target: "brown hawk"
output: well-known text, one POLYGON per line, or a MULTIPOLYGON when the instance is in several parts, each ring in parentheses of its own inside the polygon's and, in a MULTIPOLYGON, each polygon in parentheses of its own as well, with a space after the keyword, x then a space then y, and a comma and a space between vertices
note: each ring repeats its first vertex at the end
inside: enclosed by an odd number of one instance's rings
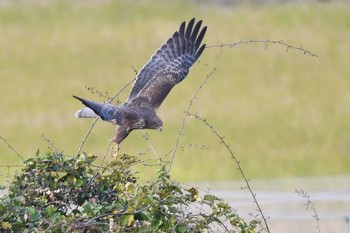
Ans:
POLYGON ((202 21, 198 21, 195 25, 194 17, 187 25, 184 21, 180 27, 155 53, 138 74, 135 82, 127 101, 122 105, 113 105, 109 103, 99 103, 91 101, 76 96, 72 96, 79 100, 88 107, 80 110, 74 115, 78 118, 89 118, 99 116, 102 120, 111 122, 118 125, 115 136, 112 140, 119 145, 128 135, 133 129, 162 129, 163 121, 155 114, 158 108, 174 86, 180 82, 187 76, 189 69, 196 61, 200 56, 205 48, 205 44, 201 45, 202 40, 206 32, 207 26, 201 29, 202 21))

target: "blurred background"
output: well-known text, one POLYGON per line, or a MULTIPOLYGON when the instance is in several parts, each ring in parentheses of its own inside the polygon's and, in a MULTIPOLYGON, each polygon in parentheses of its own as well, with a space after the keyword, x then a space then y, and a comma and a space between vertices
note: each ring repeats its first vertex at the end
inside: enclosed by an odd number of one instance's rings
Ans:
MULTIPOLYGON (((145 163, 136 168, 144 181, 154 178, 158 167, 154 151, 166 161, 171 160, 171 153, 177 140, 184 113, 192 97, 205 78, 209 75, 208 81, 200 91, 191 108, 191 113, 197 113, 208 120, 231 147, 248 178, 258 183, 256 192, 259 200, 259 190, 274 191, 294 196, 309 221, 306 225, 315 231, 315 222, 302 205, 305 200, 294 193, 295 188, 303 188, 312 195, 313 191, 323 194, 338 190, 343 196, 337 192, 330 196, 334 199, 320 198, 321 214, 326 213, 335 221, 323 222, 328 232, 346 231, 346 218, 349 214, 350 132, 350 5, 349 1, 284 1, 280 0, 232 1, 227 0, 217 1, 165 1, 157 0, 123 1, 7 1, 1 0, 0 5, 0 95, 1 99, 0 132, 0 182, 9 180, 23 160, 10 149, 9 144, 25 159, 34 156, 37 150, 45 152, 51 144, 60 151, 70 155, 75 155, 92 123, 92 119, 75 119, 74 114, 82 106, 72 95, 103 102, 124 87, 135 75, 134 68, 139 71, 159 46, 168 39, 184 20, 201 19, 208 28, 204 41, 209 46, 219 45, 255 39, 282 41, 288 44, 306 49, 319 56, 315 57, 279 44, 250 43, 232 47, 214 47, 206 49, 185 80, 174 88, 157 113, 164 121, 163 131, 134 131, 123 143, 120 152, 139 156, 145 163), (145 139, 144 132, 149 136, 150 141, 145 139)), ((172 177, 182 182, 195 183, 204 188, 212 188, 224 196, 226 189, 241 195, 240 173, 227 150, 209 128, 197 119, 188 116, 171 170, 172 177)), ((103 157, 115 127, 99 120, 83 147, 83 151, 103 157)), ((131 88, 129 85, 118 98, 121 102, 125 101, 131 88)), ((266 209, 268 217, 280 211, 266 209)), ((291 213, 287 207, 280 216, 291 213)), ((233 207, 241 200, 236 198, 232 203, 233 207)), ((298 213, 290 219, 296 221, 295 216, 305 216, 298 213)))

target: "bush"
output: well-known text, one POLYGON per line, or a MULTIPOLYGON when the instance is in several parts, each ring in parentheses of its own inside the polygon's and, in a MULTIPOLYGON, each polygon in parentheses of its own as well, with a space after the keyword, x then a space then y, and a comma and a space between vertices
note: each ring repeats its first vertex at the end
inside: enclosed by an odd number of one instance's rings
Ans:
POLYGON ((164 166, 160 167, 157 180, 144 184, 138 183, 137 173, 129 168, 140 161, 136 158, 125 154, 117 157, 104 167, 94 165, 96 156, 83 153, 75 157, 70 157, 56 151, 49 151, 44 154, 37 152, 34 158, 26 160, 22 172, 15 175, 14 180, 10 186, 8 194, 0 198, 0 232, 137 232, 193 232, 214 231, 255 232, 257 221, 251 221, 249 224, 239 217, 229 205, 213 195, 205 194, 201 196, 196 188, 187 189, 171 179, 164 166))

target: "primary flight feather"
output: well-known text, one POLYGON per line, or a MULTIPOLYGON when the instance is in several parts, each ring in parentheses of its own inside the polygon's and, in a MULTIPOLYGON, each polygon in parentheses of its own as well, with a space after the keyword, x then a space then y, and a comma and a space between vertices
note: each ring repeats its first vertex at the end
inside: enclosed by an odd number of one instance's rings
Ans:
POLYGON ((200 45, 206 32, 207 27, 201 28, 202 24, 201 20, 196 23, 194 17, 186 26, 186 21, 181 24, 179 30, 174 33, 155 53, 148 62, 141 70, 136 77, 136 80, 127 100, 123 105, 113 105, 109 103, 98 103, 75 96, 74 97, 82 102, 87 107, 80 110, 74 115, 78 118, 87 118, 99 116, 102 120, 112 122, 118 125, 115 137, 111 139, 119 145, 128 135, 134 129, 161 129, 163 124, 162 120, 156 115, 157 110, 173 87, 180 82, 187 76, 189 69, 196 61, 200 56, 205 48, 205 44, 200 45))

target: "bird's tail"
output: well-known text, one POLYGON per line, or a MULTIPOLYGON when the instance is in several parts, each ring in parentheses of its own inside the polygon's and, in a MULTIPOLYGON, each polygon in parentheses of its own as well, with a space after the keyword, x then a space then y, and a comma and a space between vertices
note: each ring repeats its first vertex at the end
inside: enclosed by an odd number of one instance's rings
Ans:
POLYGON ((100 116, 102 120, 109 121, 110 121, 116 118, 116 108, 112 105, 108 103, 99 103, 81 98, 73 95, 73 97, 81 101, 84 105, 88 107, 89 108, 85 108, 81 109, 74 114, 78 118, 89 118, 93 117, 100 116))
POLYGON ((75 117, 78 118, 94 118, 99 116, 91 109, 89 108, 83 108, 79 110, 75 113, 75 117))

